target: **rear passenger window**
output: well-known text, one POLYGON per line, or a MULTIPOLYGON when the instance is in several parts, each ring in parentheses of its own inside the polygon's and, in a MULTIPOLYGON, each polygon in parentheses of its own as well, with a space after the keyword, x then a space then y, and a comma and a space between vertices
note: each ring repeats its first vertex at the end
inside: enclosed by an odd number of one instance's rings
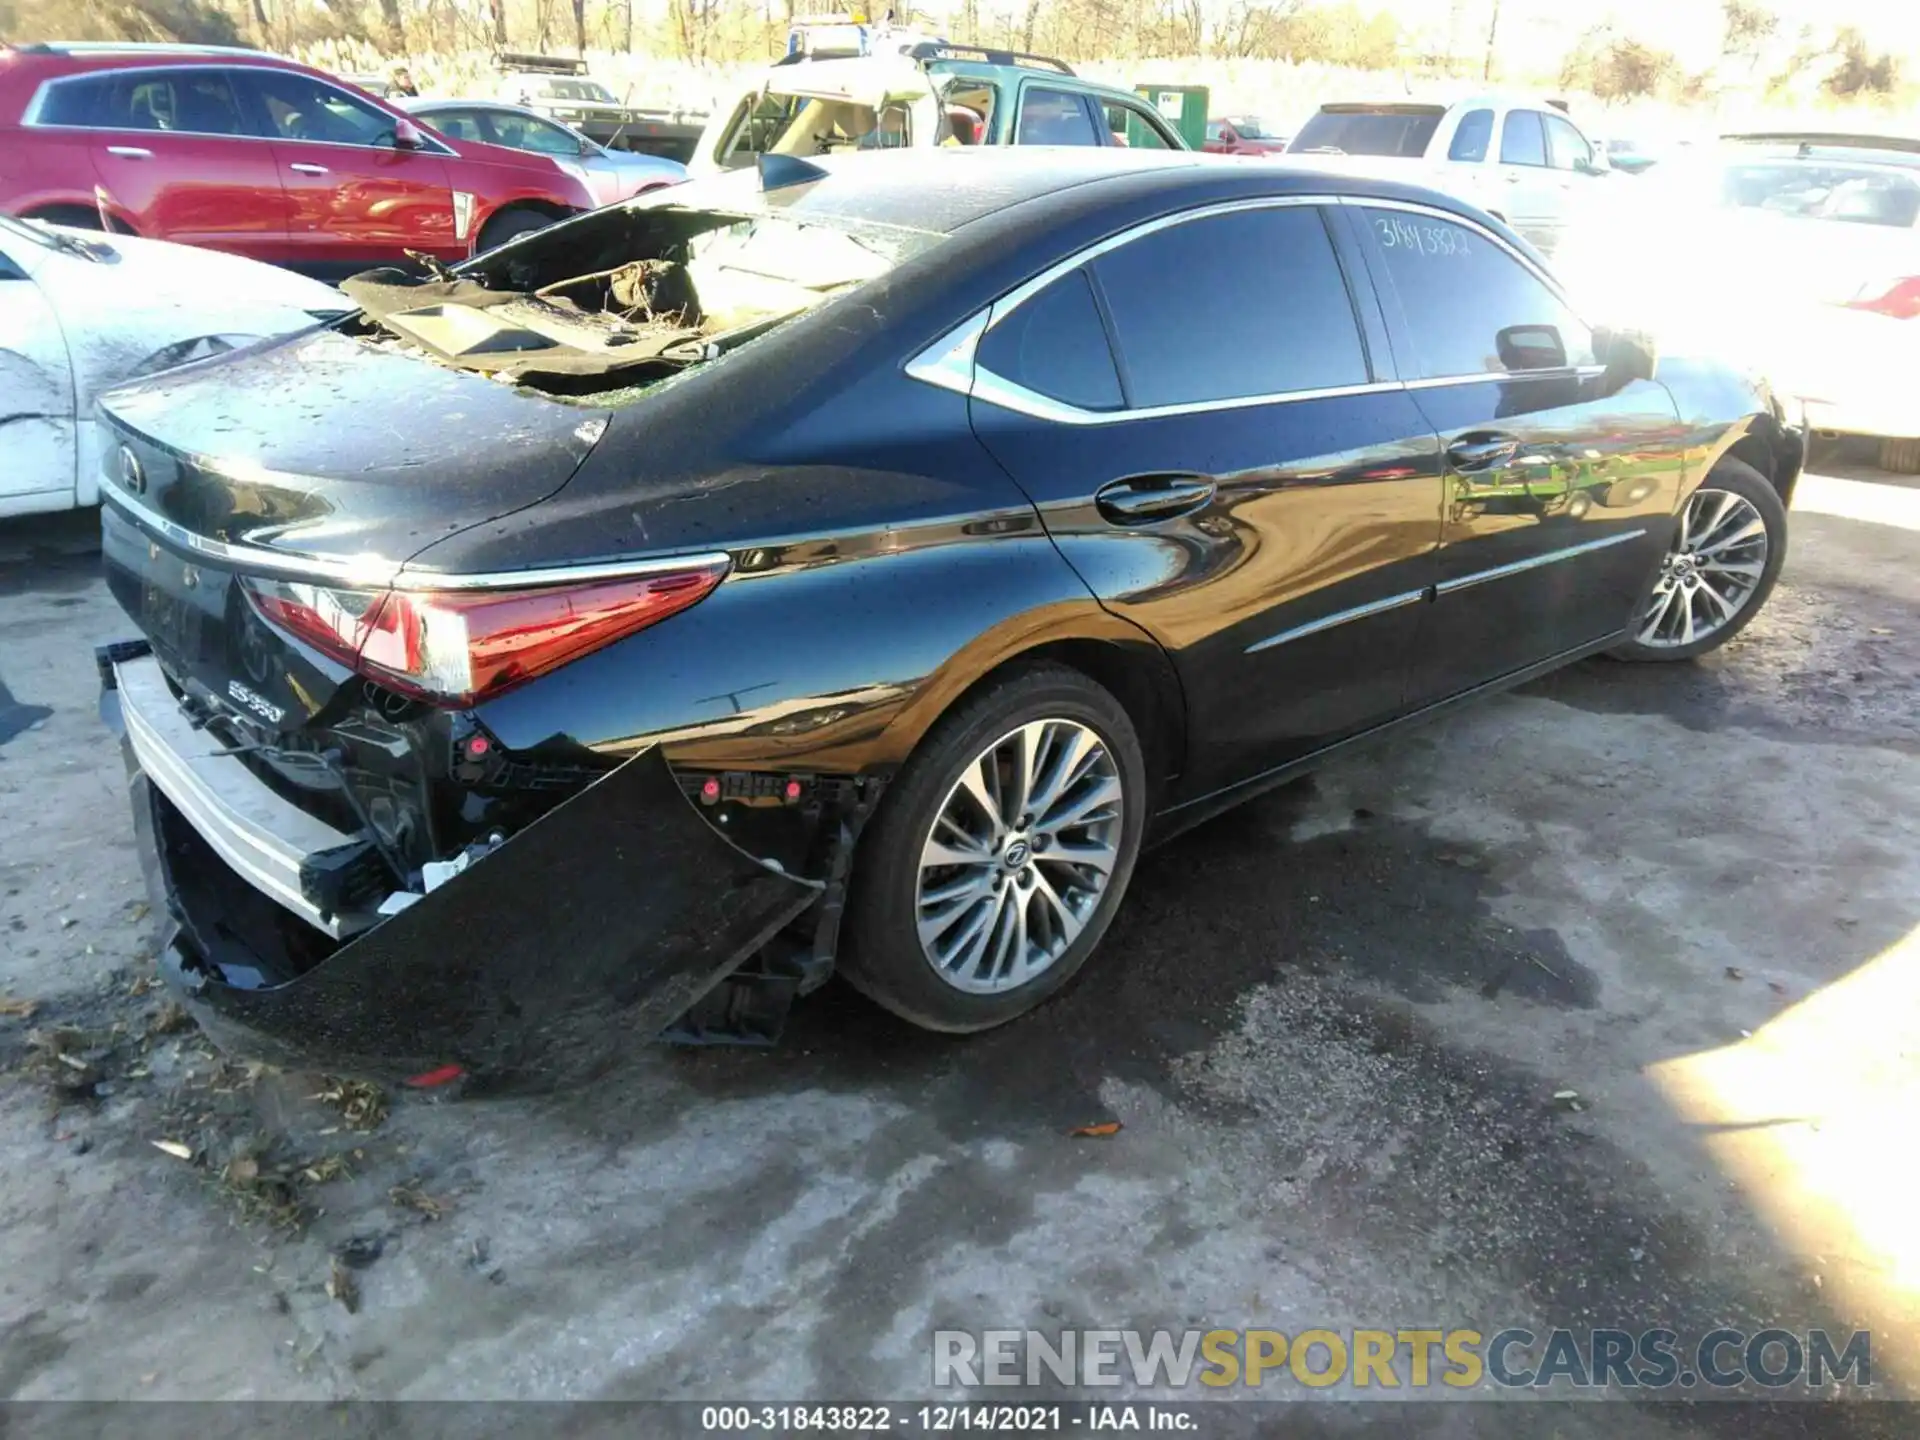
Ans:
POLYGON ((1500 163, 1545 167, 1547 161, 1545 139, 1540 116, 1536 111, 1513 110, 1507 113, 1501 140, 1500 163))
POLYGON ((50 85, 44 95, 37 117, 37 124, 64 127, 108 128, 112 123, 110 118, 113 82, 112 77, 101 76, 66 79, 50 85))
POLYGON ((1112 320, 1133 408, 1208 402, 1367 383, 1370 377, 1352 303, 1319 210, 1309 206, 1286 206, 1220 214, 1161 229, 1122 246, 1093 262, 1112 320))
POLYGON ((224 72, 213 69, 143 69, 121 74, 64 81, 49 88, 38 119, 48 125, 212 135, 246 134, 235 93, 224 72))
POLYGON ((1434 379, 1595 364, 1591 331, 1537 275, 1480 232, 1422 212, 1370 209, 1363 211, 1385 269, 1414 346, 1419 377, 1434 379))
POLYGON ((1022 97, 1016 139, 1017 144, 1093 146, 1101 143, 1089 110, 1081 95, 1031 86, 1022 97))
POLYGON ((1455 161, 1480 162, 1486 160, 1491 140, 1493 125, 1493 112, 1489 109, 1476 109, 1462 116, 1449 147, 1448 158, 1455 161))
POLYGON ((1035 393, 1085 410, 1114 410, 1124 404, 1121 389, 1101 317, 1084 270, 1074 270, 1013 311, 982 338, 976 353, 976 366, 1035 393))

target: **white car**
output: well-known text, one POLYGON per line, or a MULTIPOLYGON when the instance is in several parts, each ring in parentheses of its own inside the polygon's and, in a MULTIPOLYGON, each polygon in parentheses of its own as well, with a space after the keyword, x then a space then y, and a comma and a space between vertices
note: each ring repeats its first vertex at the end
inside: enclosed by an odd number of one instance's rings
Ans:
POLYGON ((1615 322, 1645 328, 1677 347, 1714 350, 1766 376, 1778 394, 1797 400, 1812 431, 1878 438, 1883 468, 1920 474, 1920 142, 1807 134, 1738 138, 1684 158, 1669 158, 1620 191, 1619 204, 1568 238, 1556 265, 1564 281, 1589 298, 1589 308, 1615 322))
POLYGON ((1604 159, 1570 117, 1552 101, 1482 95, 1447 105, 1404 101, 1324 104, 1296 133, 1287 147, 1288 160, 1324 167, 1352 156, 1366 173, 1400 178, 1458 196, 1500 219, 1547 254, 1552 254, 1562 236, 1609 187, 1599 184, 1612 175, 1604 159))
POLYGON ((94 401, 102 391, 121 381, 308 327, 354 308, 338 292, 323 284, 258 262, 205 249, 0 218, 0 517, 96 504, 102 432, 94 418, 94 401))

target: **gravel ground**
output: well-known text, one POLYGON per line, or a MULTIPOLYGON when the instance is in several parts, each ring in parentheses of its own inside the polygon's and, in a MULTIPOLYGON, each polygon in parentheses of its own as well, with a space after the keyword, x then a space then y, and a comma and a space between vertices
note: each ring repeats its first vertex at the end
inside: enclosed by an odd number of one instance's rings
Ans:
MULTIPOLYGON (((1920 706, 1920 486, 1858 469, 1806 479, 1787 570, 1768 612, 1727 651, 1691 667, 1584 664, 1319 772, 1147 856, 1103 955, 1065 995, 1019 1025, 962 1042, 915 1034, 836 984, 802 1006, 778 1050, 677 1052, 642 1045, 617 1079, 568 1097, 435 1104, 223 1063, 151 988, 146 919, 117 750, 97 719, 90 646, 128 630, 99 581, 86 519, 0 525, 0 1151, 0 1396, 19 1398, 905 1398, 929 1395, 936 1328, 1554 1326, 1872 1328, 1878 1392, 1920 1384, 1920 1245, 1908 1231, 1920 1073, 1920 706), (1110 1121, 1124 1128, 1097 1140, 1067 1132, 1110 1121)), ((1556 1409, 1558 1434, 1913 1434, 1911 1418, 1886 1405, 1556 1409)), ((1512 1434, 1511 1404, 1291 1407, 1288 1433, 1512 1434)))

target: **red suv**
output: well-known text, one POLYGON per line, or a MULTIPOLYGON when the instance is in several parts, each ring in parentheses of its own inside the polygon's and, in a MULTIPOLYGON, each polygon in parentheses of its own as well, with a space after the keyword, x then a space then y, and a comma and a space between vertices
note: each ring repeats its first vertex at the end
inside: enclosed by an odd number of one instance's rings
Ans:
POLYGON ((381 102, 322 72, 255 51, 174 46, 34 44, 0 47, 0 211, 225 250, 332 278, 414 251, 456 261, 595 204, 586 184, 552 158, 433 134, 381 102))

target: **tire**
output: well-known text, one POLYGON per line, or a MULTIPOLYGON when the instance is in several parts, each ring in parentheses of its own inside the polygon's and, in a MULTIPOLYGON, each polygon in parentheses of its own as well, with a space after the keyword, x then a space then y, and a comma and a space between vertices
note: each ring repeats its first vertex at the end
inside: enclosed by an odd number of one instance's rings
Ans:
POLYGON ((922 741, 889 789, 860 843, 838 967, 856 989, 922 1029, 953 1033, 977 1032, 1005 1023, 1034 1008, 1068 982, 1097 947, 1127 889, 1148 810, 1148 786, 1139 738, 1124 708, 1110 693, 1077 670, 1046 662, 998 676, 951 710, 922 741), (1037 752, 1037 789, 1044 798, 1056 762, 1080 779, 1061 786, 1029 825, 998 826, 962 781, 968 773, 997 801, 1013 799, 1012 771, 1022 744, 1037 752), (981 860, 945 867, 925 860, 937 827, 949 854, 980 855, 981 860), (1106 879, 1061 858, 1069 845, 1088 853, 1105 850, 1106 879), (1047 828, 1042 823, 1049 815, 1071 820, 1076 809, 1094 819, 1047 828), (982 935, 976 948, 963 943, 976 924, 982 935), (932 939, 923 945, 921 917, 926 916, 932 939), (1118 798, 1090 804, 1116 786, 1118 798), (962 835, 980 837, 964 851, 962 835))
POLYGON ((1749 465, 1730 457, 1722 459, 1684 504, 1669 552, 1634 617, 1635 639, 1608 652, 1617 659, 1639 662, 1690 660, 1719 648, 1741 631, 1764 606, 1777 579, 1787 548, 1787 513, 1774 486, 1749 465), (1654 605, 1664 605, 1656 622, 1654 605))
POLYGON ((482 227, 476 253, 482 253, 496 249, 513 240, 556 223, 552 217, 527 209, 511 209, 495 215, 482 227))
POLYGON ((1883 438, 1880 443, 1878 462, 1881 469, 1899 474, 1909 475, 1920 474, 1920 439, 1910 438, 1883 438))

